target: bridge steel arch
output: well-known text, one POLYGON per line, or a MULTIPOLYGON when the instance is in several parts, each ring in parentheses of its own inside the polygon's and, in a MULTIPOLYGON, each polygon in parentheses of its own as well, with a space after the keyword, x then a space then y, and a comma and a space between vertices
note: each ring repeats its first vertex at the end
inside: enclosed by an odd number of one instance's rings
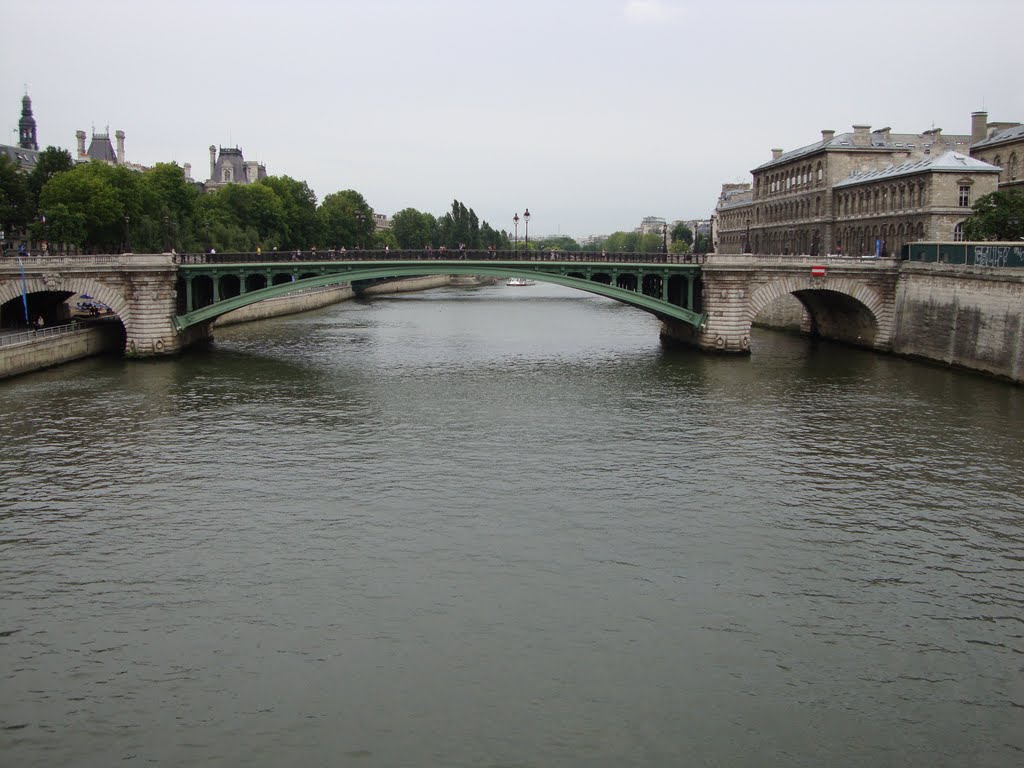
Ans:
POLYGON ((636 274, 640 286, 644 274, 660 274, 666 287, 671 274, 685 273, 695 282, 700 268, 689 264, 683 269, 666 269, 665 265, 554 263, 525 265, 499 264, 485 262, 413 261, 409 262, 383 262, 360 264, 291 263, 247 264, 232 268, 227 265, 182 266, 178 269, 186 281, 204 274, 218 277, 230 274, 240 275, 242 285, 246 284, 245 276, 257 272, 268 275, 267 287, 242 293, 176 316, 172 320, 178 332, 209 322, 226 313, 254 303, 308 288, 314 288, 366 280, 434 275, 454 275, 508 277, 516 276, 564 286, 599 295, 634 306, 663 318, 668 318, 697 327, 705 320, 702 313, 638 292, 584 278, 572 277, 567 274, 636 274), (324 270, 331 272, 272 286, 270 275, 291 271, 306 274, 324 270))

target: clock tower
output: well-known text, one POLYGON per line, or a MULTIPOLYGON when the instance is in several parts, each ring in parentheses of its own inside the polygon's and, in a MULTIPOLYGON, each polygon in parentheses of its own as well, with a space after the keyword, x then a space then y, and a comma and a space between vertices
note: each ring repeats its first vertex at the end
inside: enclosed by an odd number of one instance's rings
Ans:
POLYGON ((23 149, 38 150, 36 122, 32 113, 31 100, 27 93, 22 100, 22 114, 19 124, 19 146, 23 149))

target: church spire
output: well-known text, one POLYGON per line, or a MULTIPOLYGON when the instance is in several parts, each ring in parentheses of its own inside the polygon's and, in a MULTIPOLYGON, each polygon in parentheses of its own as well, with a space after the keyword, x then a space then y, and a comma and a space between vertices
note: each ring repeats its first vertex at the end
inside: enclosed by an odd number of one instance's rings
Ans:
POLYGON ((32 113, 31 100, 27 92, 22 100, 22 114, 19 124, 19 146, 23 149, 38 150, 36 122, 32 113))

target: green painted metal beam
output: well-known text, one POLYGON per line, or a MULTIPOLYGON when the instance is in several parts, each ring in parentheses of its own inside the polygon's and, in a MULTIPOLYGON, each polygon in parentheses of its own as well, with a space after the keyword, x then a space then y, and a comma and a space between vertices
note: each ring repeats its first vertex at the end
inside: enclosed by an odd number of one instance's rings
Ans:
POLYGON ((566 273, 573 272, 612 273, 612 271, 669 276, 673 274, 694 277, 700 273, 699 265, 683 264, 615 264, 596 262, 400 261, 382 262, 299 262, 186 265, 179 266, 179 274, 188 281, 202 275, 241 274, 243 283, 247 274, 328 272, 320 275, 243 293, 173 318, 174 325, 179 331, 248 305, 300 290, 362 280, 447 274, 456 275, 519 276, 559 285, 610 298, 639 308, 657 315, 677 319, 698 327, 704 322, 704 315, 653 297, 586 279, 568 277, 566 273))

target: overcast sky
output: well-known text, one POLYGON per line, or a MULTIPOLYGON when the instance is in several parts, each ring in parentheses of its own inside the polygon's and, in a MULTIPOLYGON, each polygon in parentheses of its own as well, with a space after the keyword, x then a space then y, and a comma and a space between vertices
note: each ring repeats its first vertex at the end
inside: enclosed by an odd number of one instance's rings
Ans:
POLYGON ((1024 6, 1020 0, 858 0, 854 2, 655 0, 209 0, 73 2, 39 0, 4 3, 0 103, 7 143, 15 144, 24 88, 32 97, 40 144, 75 149, 75 130, 125 130, 127 160, 148 165, 162 161, 190 162, 194 179, 209 178, 209 145, 241 146, 246 158, 263 161, 269 173, 306 180, 321 199, 335 190, 356 189, 377 212, 390 214, 408 206, 441 215, 456 197, 497 228, 511 231, 513 213, 531 209, 531 233, 580 236, 634 228, 646 214, 672 219, 709 217, 723 182, 750 181, 749 170, 770 158, 771 147, 791 149, 819 140, 821 128, 845 131, 858 122, 910 133, 938 127, 949 133, 970 133, 970 112, 987 108, 990 120, 1024 121, 1020 48, 1024 6))

